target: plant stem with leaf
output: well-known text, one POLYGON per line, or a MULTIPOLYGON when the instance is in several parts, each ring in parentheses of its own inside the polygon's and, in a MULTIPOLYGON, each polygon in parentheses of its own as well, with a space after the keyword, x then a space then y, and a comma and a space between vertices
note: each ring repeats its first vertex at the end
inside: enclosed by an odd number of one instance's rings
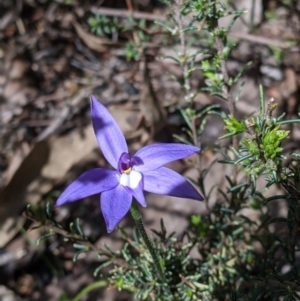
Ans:
MULTIPOLYGON (((233 100, 232 94, 230 90, 231 90, 230 80, 227 67, 226 65, 226 61, 224 57, 224 48, 223 39, 218 32, 217 33, 219 27, 218 22, 218 20, 215 20, 214 25, 216 33, 215 37, 216 39, 216 43, 218 55, 220 59, 220 67, 222 75, 223 75, 224 83, 222 87, 223 97, 227 100, 228 106, 231 116, 236 116, 234 98, 233 100)), ((235 184, 237 181, 238 167, 235 165, 233 168, 233 175, 232 180, 235 184)), ((238 138, 235 134, 232 138, 233 146, 233 148, 237 150, 239 146, 238 138)), ((216 2, 214 8, 216 12, 216 4, 217 6, 216 2)))
POLYGON ((134 201, 131 207, 130 211, 132 216, 134 220, 139 233, 141 236, 146 246, 150 253, 160 278, 163 283, 166 283, 165 275, 161 266, 159 257, 157 253, 153 247, 152 243, 151 243, 147 234, 144 227, 141 214, 140 213, 137 203, 134 201))
POLYGON ((97 281, 90 284, 81 290, 72 300, 73 301, 79 301, 90 292, 97 289, 105 287, 107 287, 109 283, 108 281, 103 279, 104 280, 97 281))

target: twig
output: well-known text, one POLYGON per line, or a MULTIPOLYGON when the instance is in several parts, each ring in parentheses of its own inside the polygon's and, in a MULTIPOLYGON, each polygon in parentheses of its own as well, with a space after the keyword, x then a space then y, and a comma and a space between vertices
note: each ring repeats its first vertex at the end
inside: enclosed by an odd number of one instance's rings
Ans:
MULTIPOLYGON (((151 21, 165 21, 168 19, 164 16, 151 13, 137 12, 130 13, 128 10, 122 9, 118 9, 102 8, 92 7, 90 11, 95 14, 110 16, 122 17, 125 18, 132 17, 136 19, 143 19, 151 21)), ((237 32, 229 32, 228 34, 230 37, 248 41, 254 43, 261 44, 269 46, 274 46, 282 48, 290 48, 290 45, 283 41, 255 35, 245 33, 237 32)))
MULTIPOLYGON (((189 73, 188 60, 188 56, 186 50, 186 44, 185 35, 183 30, 184 28, 181 11, 181 6, 183 2, 182 0, 176 0, 175 4, 174 13, 175 19, 178 27, 179 35, 180 42, 182 50, 181 57, 181 66, 183 70, 183 74, 184 84, 183 82, 185 92, 187 97, 189 97, 190 91, 191 90, 188 73, 189 73)), ((192 126, 192 134, 193 144, 198 147, 198 137, 197 133, 196 120, 195 116, 192 116, 190 119, 192 126)), ((200 166, 200 156, 196 156, 196 165, 198 169, 200 166)), ((190 99, 190 104, 192 108, 193 106, 193 100, 190 99)))
POLYGON ((161 15, 162 16, 158 16, 153 14, 138 12, 132 12, 132 13, 127 10, 123 9, 113 9, 101 7, 101 8, 92 7, 91 10, 92 13, 100 15, 113 16, 119 17, 123 17, 127 18, 128 17, 132 17, 136 19, 144 19, 152 21, 163 20, 165 20, 165 17, 161 15))
POLYGON ((183 31, 184 28, 182 19, 181 10, 180 8, 182 4, 182 0, 176 0, 176 5, 174 11, 175 19, 177 23, 178 27, 180 43, 182 48, 181 51, 182 51, 181 56, 181 61, 182 61, 181 65, 183 69, 184 87, 186 92, 189 92, 190 88, 189 79, 187 75, 188 73, 187 57, 185 35, 183 31))
MULTIPOLYGON (((220 58, 221 72, 223 76, 224 82, 222 89, 224 96, 228 103, 228 106, 230 113, 233 117, 236 116, 235 111, 235 106, 233 97, 231 91, 230 79, 228 73, 226 62, 223 57, 224 46, 223 43, 223 38, 218 35, 216 35, 216 43, 218 54, 220 58)), ((234 183, 236 183, 238 171, 238 166, 234 164, 233 170, 233 174, 232 179, 234 183)), ((234 149, 238 149, 238 138, 235 134, 232 138, 233 143, 233 147, 234 149)), ((218 27, 218 22, 216 19, 215 25, 215 29, 219 28, 218 27)))
POLYGON ((258 287, 258 288, 262 287, 266 290, 264 291, 269 291, 272 289, 287 289, 289 288, 295 291, 299 291, 300 287, 299 285, 293 282, 289 281, 285 281, 281 282, 277 280, 272 280, 274 279, 270 280, 263 281, 257 280, 251 280, 247 282, 244 282, 241 284, 239 289, 242 291, 244 289, 249 288, 254 289, 252 288, 258 287))
POLYGON ((61 112, 42 133, 37 136, 36 141, 40 141, 45 139, 56 132, 63 124, 68 118, 78 111, 78 106, 82 100, 83 99, 87 97, 92 91, 94 88, 102 84, 103 82, 104 81, 99 81, 88 87, 82 88, 73 98, 70 102, 70 104, 66 105, 62 110, 61 112))
POLYGON ((274 46, 282 48, 290 48, 290 44, 289 46, 286 42, 279 40, 268 38, 261 36, 254 35, 240 32, 230 32, 228 35, 233 38, 241 39, 244 40, 255 43, 260 44, 271 46, 274 46))
MULTIPOLYGON (((294 219, 293 228, 291 232, 291 241, 290 239, 288 250, 289 248, 289 253, 291 262, 295 262, 295 249, 297 241, 299 230, 298 231, 300 224, 300 217, 299 213, 300 209, 299 203, 298 201, 296 206, 292 211, 289 206, 289 211, 290 211, 289 215, 294 216, 294 219)), ((291 195, 298 200, 300 199, 300 194, 298 190, 286 179, 284 179, 281 184, 286 190, 291 195)))
POLYGON ((33 100, 35 104, 40 103, 44 103, 49 101, 60 100, 63 98, 70 97, 71 94, 68 92, 56 92, 49 95, 44 95, 39 97, 33 100))
POLYGON ((133 14, 132 13, 134 12, 134 8, 132 3, 131 0, 126 0, 126 4, 128 8, 129 13, 133 14))
MULTIPOLYGON (((46 224, 39 221, 25 212, 23 212, 23 216, 27 218, 29 220, 37 224, 37 227, 42 227, 46 229, 47 231, 56 233, 70 240, 75 242, 79 242, 83 245, 92 250, 98 254, 106 256, 109 258, 113 258, 111 253, 100 248, 99 248, 89 241, 80 236, 69 232, 52 224, 46 224)), ((131 269, 131 267, 124 261, 120 259, 114 258, 114 263, 126 269, 131 269)), ((36 229, 36 226, 32 227, 36 229)))

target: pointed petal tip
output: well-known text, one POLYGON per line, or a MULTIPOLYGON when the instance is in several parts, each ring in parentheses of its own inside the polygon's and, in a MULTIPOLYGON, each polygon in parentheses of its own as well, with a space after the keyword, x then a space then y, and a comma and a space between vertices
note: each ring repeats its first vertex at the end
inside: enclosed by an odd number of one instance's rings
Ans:
POLYGON ((94 95, 90 95, 90 102, 91 106, 98 104, 96 103, 101 103, 94 95))
POLYGON ((191 199, 200 201, 204 200, 204 199, 192 184, 185 179, 184 177, 170 169, 165 167, 162 167, 155 170, 148 172, 144 174, 144 190, 150 192, 164 195, 168 195, 180 198, 191 199))
POLYGON ((60 206, 64 204, 60 202, 59 201, 60 200, 57 200, 57 201, 54 205, 55 207, 59 207, 60 206))
POLYGON ((64 197, 65 198, 60 199, 60 197, 56 202, 54 206, 57 207, 59 207, 75 201, 80 200, 79 198, 74 200, 73 199, 71 200, 68 199, 64 197))
POLYGON ((90 97, 90 101, 94 101, 98 99, 93 95, 91 93, 90 97))
POLYGON ((200 201, 204 201, 204 197, 200 194, 199 193, 199 198, 195 200, 200 201))
POLYGON ((109 234, 113 232, 114 228, 112 229, 107 228, 107 233, 109 234))
POLYGON ((91 113, 92 117, 94 115, 93 112, 98 109, 106 111, 107 110, 105 106, 104 106, 100 100, 93 95, 90 95, 90 101, 91 113))
POLYGON ((191 197, 189 197, 193 200, 198 201, 204 201, 204 198, 192 184, 191 185, 194 189, 194 190, 191 197))
POLYGON ((101 193, 101 199, 100 203, 101 209, 104 219, 106 226, 107 232, 110 233, 113 231, 125 216, 130 209, 132 201, 132 195, 125 190, 123 186, 120 185, 115 188, 111 190, 101 193))
POLYGON ((68 199, 65 198, 64 193, 61 194, 61 195, 57 200, 55 204, 55 207, 59 207, 68 203, 69 202, 68 199))
POLYGON ((185 146, 189 147, 189 149, 195 153, 197 153, 201 151, 201 148, 196 146, 188 145, 185 146))
POLYGON ((67 187, 61 194, 58 198, 56 202, 56 207, 88 197, 112 189, 118 185, 119 183, 117 176, 117 171, 100 168, 96 168, 86 172, 81 175, 69 185, 67 187))

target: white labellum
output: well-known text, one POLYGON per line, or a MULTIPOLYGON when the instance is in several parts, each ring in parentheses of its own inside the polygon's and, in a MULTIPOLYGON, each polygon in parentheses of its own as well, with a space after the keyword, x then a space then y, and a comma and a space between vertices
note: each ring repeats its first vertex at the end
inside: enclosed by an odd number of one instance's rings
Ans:
POLYGON ((135 189, 138 185, 140 181, 142 178, 142 174, 139 172, 135 170, 132 170, 129 174, 123 173, 120 177, 119 181, 121 185, 126 186, 132 189, 135 189))

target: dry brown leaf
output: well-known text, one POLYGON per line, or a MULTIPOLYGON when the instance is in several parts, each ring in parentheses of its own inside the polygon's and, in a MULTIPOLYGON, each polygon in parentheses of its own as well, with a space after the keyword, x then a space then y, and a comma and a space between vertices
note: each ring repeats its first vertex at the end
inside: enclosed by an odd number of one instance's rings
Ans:
POLYGON ((74 20, 72 23, 78 35, 87 47, 91 49, 92 50, 99 52, 105 52, 108 48, 108 46, 116 46, 117 44, 109 40, 102 37, 97 37, 91 34, 84 30, 82 26, 77 22, 74 20))
POLYGON ((117 122, 121 129, 124 134, 125 132, 125 138, 127 133, 134 131, 136 128, 135 126, 137 122, 138 116, 139 111, 134 108, 133 109, 127 108, 129 109, 124 109, 124 105, 113 105, 108 108, 111 114, 117 122))
MULTIPOLYGON (((134 139, 142 137, 143 135, 148 133, 144 127, 139 128, 138 129, 136 125, 137 125, 139 121, 140 111, 138 108, 132 108, 124 109, 124 105, 114 105, 109 107, 110 112, 114 118, 118 123, 123 132, 126 139, 134 139)), ((135 150, 141 147, 141 141, 138 141, 134 146, 135 150)))
POLYGON ((93 152, 97 147, 97 145, 92 126, 88 126, 82 131, 75 131, 67 136, 59 137, 54 137, 45 141, 41 141, 36 144, 17 170, 7 186, 0 191, 0 248, 4 246, 18 231, 24 220, 18 216, 21 210, 28 204, 36 204, 42 197, 46 193, 60 180, 64 177, 73 165, 83 160, 93 152))
MULTIPOLYGON (((14 154, 11 160, 10 161, 9 166, 5 172, 5 177, 4 175, 5 181, 5 186, 11 179, 23 161, 29 153, 30 152, 30 148, 28 144, 29 143, 23 142, 21 144, 14 154)), ((1 187, 0 190, 1 192, 1 187)))

